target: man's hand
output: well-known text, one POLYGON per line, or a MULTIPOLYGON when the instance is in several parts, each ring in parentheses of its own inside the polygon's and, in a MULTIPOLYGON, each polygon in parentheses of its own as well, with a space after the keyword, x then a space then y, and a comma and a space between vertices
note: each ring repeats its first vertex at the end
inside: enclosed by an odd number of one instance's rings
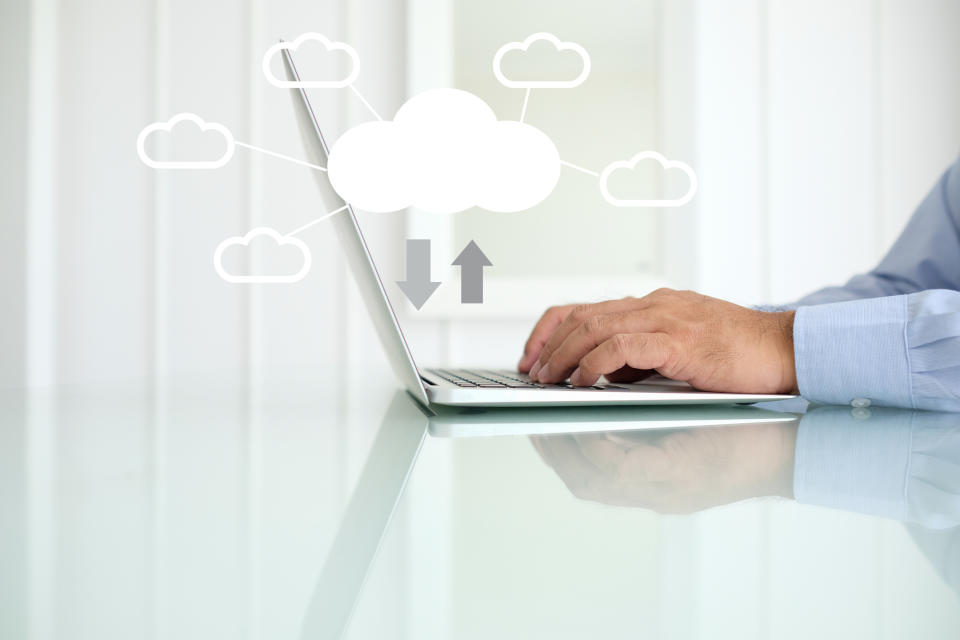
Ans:
POLYGON ((660 289, 642 298, 628 298, 594 304, 553 307, 546 312, 533 330, 518 368, 539 382, 554 383, 568 379, 574 386, 591 386, 603 375, 612 382, 636 381, 655 371, 668 378, 687 382, 697 389, 721 392, 752 393, 797 393, 793 343, 793 312, 761 312, 692 292, 660 289))

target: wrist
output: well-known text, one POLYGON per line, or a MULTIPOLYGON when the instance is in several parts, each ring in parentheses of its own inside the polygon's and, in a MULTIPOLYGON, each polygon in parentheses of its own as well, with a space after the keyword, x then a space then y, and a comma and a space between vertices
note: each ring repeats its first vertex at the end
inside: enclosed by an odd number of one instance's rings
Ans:
POLYGON ((780 393, 799 394, 796 371, 794 343, 794 322, 796 310, 775 312, 777 323, 778 346, 777 351, 779 355, 781 375, 780 393))

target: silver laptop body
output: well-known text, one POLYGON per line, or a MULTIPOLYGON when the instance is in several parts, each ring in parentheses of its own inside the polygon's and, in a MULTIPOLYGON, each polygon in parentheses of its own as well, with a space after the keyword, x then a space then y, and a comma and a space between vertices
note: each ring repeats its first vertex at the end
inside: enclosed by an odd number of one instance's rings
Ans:
MULTIPOLYGON (((425 404, 486 407, 500 406, 605 405, 651 405, 747 403, 790 398, 784 395, 716 393, 696 391, 688 385, 660 378, 633 384, 601 384, 587 388, 574 388, 566 384, 541 385, 514 371, 482 369, 418 369, 408 346, 352 209, 334 190, 324 172, 316 172, 322 200, 327 212, 347 206, 345 211, 331 217, 330 222, 335 229, 369 314, 394 371, 410 394, 425 404)), ((304 88, 291 89, 296 114, 306 152, 311 162, 326 167, 329 151, 304 88)), ((290 49, 282 49, 285 71, 289 80, 300 81, 290 49)))

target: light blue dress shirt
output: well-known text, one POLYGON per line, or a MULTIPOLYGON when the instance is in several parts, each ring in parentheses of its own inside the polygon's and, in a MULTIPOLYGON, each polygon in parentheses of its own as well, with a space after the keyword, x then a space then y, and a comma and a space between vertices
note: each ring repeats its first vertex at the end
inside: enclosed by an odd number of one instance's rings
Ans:
POLYGON ((845 286, 822 289, 786 307, 795 308, 794 339, 797 379, 801 395, 812 401, 827 404, 845 404, 863 397, 878 405, 960 412, 960 159, 950 167, 913 215, 904 231, 878 266, 872 272, 852 278, 845 286))

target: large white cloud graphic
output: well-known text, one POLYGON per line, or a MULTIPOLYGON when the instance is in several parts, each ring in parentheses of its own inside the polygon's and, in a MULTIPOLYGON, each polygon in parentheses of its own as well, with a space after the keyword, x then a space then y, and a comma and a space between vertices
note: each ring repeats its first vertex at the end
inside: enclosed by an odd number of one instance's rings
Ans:
POLYGON ((195 114, 185 112, 175 115, 165 122, 155 122, 142 129, 137 140, 137 151, 141 161, 151 168, 168 169, 210 169, 222 167, 231 159, 235 150, 235 143, 233 135, 224 125, 212 122, 208 123, 195 114), (173 131, 178 125, 185 126, 196 126, 202 132, 212 131, 222 136, 224 145, 224 152, 218 158, 184 161, 170 161, 156 160, 150 157, 146 150, 146 143, 149 137, 158 133, 164 133, 174 135, 173 131), (184 125, 180 123, 189 123, 184 125))
POLYGON ((612 162, 601 173, 599 181, 601 193, 605 200, 614 206, 623 207, 678 207, 690 202, 696 193, 698 186, 697 176, 689 165, 681 161, 671 161, 655 151, 646 151, 635 155, 629 160, 612 162), (640 162, 648 160, 657 162, 663 170, 679 170, 685 174, 689 185, 683 196, 675 199, 652 199, 618 198, 610 193, 608 183, 611 176, 618 171, 633 171, 640 162))
POLYGON ((229 237, 219 244, 214 253, 213 261, 216 272, 224 280, 231 283, 292 283, 301 280, 310 270, 312 259, 308 246, 300 240, 291 236, 284 236, 272 228, 264 227, 257 227, 242 236, 229 237), (229 272, 223 265, 224 253, 232 247, 248 247, 250 243, 260 237, 266 237, 271 247, 293 246, 299 251, 301 258, 300 268, 296 271, 290 273, 274 274, 237 274, 229 272))
POLYGON ((359 73, 360 65, 359 57, 354 47, 342 42, 330 41, 324 34, 309 32, 301 35, 291 42, 279 42, 270 47, 263 56, 262 63, 262 70, 268 82, 277 87, 284 88, 343 88, 352 84, 356 79, 359 73), (285 49, 296 51, 303 43, 318 43, 323 46, 326 52, 340 51, 347 55, 350 61, 350 70, 345 77, 332 79, 303 79, 294 81, 278 78, 274 75, 272 60, 275 54, 285 49))
POLYGON ((499 82, 510 88, 570 88, 577 87, 585 81, 591 71, 591 63, 589 55, 582 46, 574 42, 564 42, 551 33, 541 32, 530 35, 522 42, 511 42, 504 45, 496 52, 493 61, 493 72, 499 82), (566 80, 510 80, 504 73, 502 69, 503 58, 509 53, 514 52, 526 53, 531 45, 542 40, 551 43, 555 48, 557 53, 564 51, 573 51, 580 57, 582 65, 581 71, 576 77, 566 80))
POLYGON ((546 134, 533 126, 513 121, 498 121, 492 109, 481 99, 467 92, 453 89, 434 89, 413 97, 400 108, 392 122, 369 122, 350 129, 339 138, 331 150, 327 167, 332 186, 343 199, 361 209, 376 212, 396 211, 411 206, 438 213, 453 213, 476 206, 493 211, 510 212, 525 210, 544 200, 555 189, 560 173, 560 159, 556 147, 546 134))

